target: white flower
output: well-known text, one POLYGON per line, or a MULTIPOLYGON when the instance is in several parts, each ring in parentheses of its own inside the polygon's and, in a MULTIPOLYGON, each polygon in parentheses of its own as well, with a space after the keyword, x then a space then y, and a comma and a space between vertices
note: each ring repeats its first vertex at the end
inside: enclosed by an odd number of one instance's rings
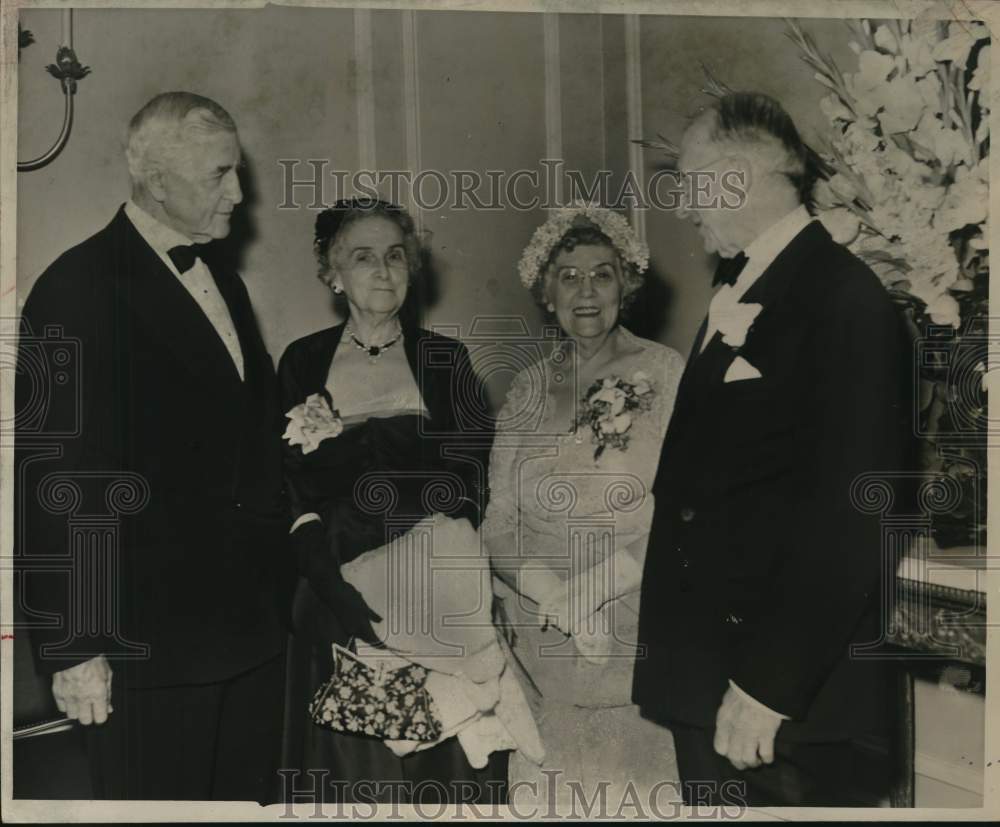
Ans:
POLYGON ((859 72, 845 76, 845 84, 855 99, 856 109, 862 114, 875 115, 883 104, 881 90, 886 80, 895 67, 893 57, 870 50, 865 50, 859 56, 859 72))
POLYGON ((946 128, 941 120, 928 109, 922 117, 913 136, 914 140, 931 149, 941 164, 946 166, 962 161, 968 157, 970 148, 962 132, 955 128, 946 128))
POLYGON ((981 378, 981 388, 983 392, 988 393, 991 385, 996 386, 1000 377, 1000 369, 996 368, 988 370, 985 363, 981 363, 976 366, 975 370, 983 374, 981 378))
POLYGON ((616 398, 616 390, 619 390, 613 386, 605 385, 603 388, 591 395, 589 401, 592 405, 598 402, 603 402, 609 404, 613 404, 616 398))
POLYGON ((963 69, 965 68, 970 52, 976 41, 990 36, 989 30, 982 24, 956 21, 949 24, 949 36, 935 46, 932 54, 934 59, 939 62, 951 62, 963 69))
POLYGON ((935 62, 932 53, 936 40, 933 30, 924 34, 919 34, 915 31, 903 36, 900 46, 902 54, 906 58, 911 72, 918 76, 926 75, 935 69, 935 62))
POLYGON ((846 208, 836 208, 820 212, 819 217, 820 221, 830 234, 834 241, 840 244, 849 245, 858 235, 860 228, 860 222, 856 215, 846 208))
POLYGON ((873 92, 873 98, 880 99, 883 110, 878 117, 885 135, 909 131, 915 127, 925 109, 925 103, 914 81, 909 78, 896 78, 873 92))
POLYGON ((315 450, 324 439, 336 437, 343 431, 343 424, 337 411, 331 409, 324 396, 320 394, 311 394, 304 403, 297 405, 285 414, 289 421, 283 436, 291 446, 301 445, 303 454, 307 454, 315 450))
POLYGON ((943 202, 934 219, 935 229, 944 232, 950 232, 971 225, 978 225, 986 220, 987 215, 989 191, 987 185, 976 175, 964 167, 959 167, 956 176, 956 181, 948 190, 943 202))
POLYGON ((620 434, 624 433, 631 427, 631 416, 627 413, 622 413, 616 416, 615 416, 612 422, 614 432, 620 434))
POLYGON ((636 395, 641 396, 651 392, 652 386, 650 377, 643 371, 635 371, 632 377, 633 388, 636 395))
POLYGON ((624 392, 619 389, 617 389, 612 403, 610 412, 612 416, 618 416, 624 410, 626 402, 626 396, 624 392))
POLYGON ((820 103, 820 107, 826 117, 832 122, 839 120, 849 122, 854 120, 854 114, 846 107, 837 94, 830 94, 821 99, 820 103))
POLYGON ((940 80, 937 74, 928 74, 928 75, 916 81, 916 88, 922 99, 933 115, 939 113, 942 105, 941 98, 941 93, 942 89, 940 80))
POLYGON ((893 53, 897 52, 898 45, 895 37, 886 25, 881 25, 876 30, 874 38, 875 44, 881 49, 888 52, 893 53))
POLYGON ((710 309, 710 323, 715 325, 722 335, 724 343, 734 348, 739 348, 744 345, 749 329, 761 310, 763 305, 752 303, 743 303, 732 299, 733 289, 728 285, 724 285, 713 299, 710 309))
POLYGON ((989 90, 991 63, 990 64, 991 47, 988 45, 982 48, 977 57, 977 64, 972 77, 968 85, 970 89, 978 91, 989 90))
POLYGON ((946 325, 950 325, 956 328, 960 326, 960 308, 958 302, 951 296, 947 294, 940 294, 927 308, 928 315, 935 324, 946 325))

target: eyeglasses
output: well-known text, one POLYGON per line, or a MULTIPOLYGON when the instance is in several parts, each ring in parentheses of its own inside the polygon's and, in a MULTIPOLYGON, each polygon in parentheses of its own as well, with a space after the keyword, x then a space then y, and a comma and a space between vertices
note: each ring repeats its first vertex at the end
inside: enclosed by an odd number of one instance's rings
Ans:
POLYGON ((556 279, 562 284, 569 286, 582 282, 584 278, 589 278, 591 283, 603 286, 613 283, 617 278, 617 274, 612 264, 600 264, 585 273, 582 269, 573 266, 557 268, 556 279))

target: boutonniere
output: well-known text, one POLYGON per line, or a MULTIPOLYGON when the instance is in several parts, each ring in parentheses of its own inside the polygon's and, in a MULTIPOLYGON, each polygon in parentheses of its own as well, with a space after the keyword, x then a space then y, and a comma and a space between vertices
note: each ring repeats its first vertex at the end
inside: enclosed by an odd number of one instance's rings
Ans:
POLYGON ((651 380, 644 371, 636 371, 629 382, 616 376, 610 376, 596 381, 587 390, 580 401, 577 416, 571 429, 572 433, 579 433, 581 426, 590 426, 592 441, 596 445, 594 460, 598 459, 608 446, 623 451, 627 450, 634 414, 651 409, 654 392, 651 380))
POLYGON ((290 420, 283 436, 291 446, 302 445, 302 454, 307 454, 317 449, 324 439, 337 437, 343 430, 343 424, 337 409, 332 409, 323 394, 315 393, 307 397, 306 401, 297 405, 284 415, 290 420))
POLYGON ((733 348, 738 349, 744 345, 748 332, 756 318, 762 309, 762 305, 755 303, 743 303, 731 297, 733 291, 731 287, 726 284, 713 301, 712 311, 716 327, 722 335, 723 342, 733 348))

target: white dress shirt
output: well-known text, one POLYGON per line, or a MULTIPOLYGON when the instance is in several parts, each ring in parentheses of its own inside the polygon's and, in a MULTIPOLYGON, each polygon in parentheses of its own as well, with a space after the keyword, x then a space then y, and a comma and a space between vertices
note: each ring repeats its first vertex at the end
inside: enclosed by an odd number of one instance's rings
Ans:
POLYGON ((198 257, 191 268, 181 275, 166 252, 174 247, 192 245, 192 241, 181 233, 163 224, 145 211, 130 199, 125 206, 125 213, 138 232, 186 289, 204 313, 223 342, 232 359, 240 378, 244 379, 244 360, 237 333, 227 306, 206 264, 198 257))
POLYGON ((805 206, 800 205, 762 233, 743 251, 748 261, 733 286, 723 285, 715 294, 709 307, 707 330, 701 346, 702 352, 720 327, 712 315, 717 316, 725 304, 739 301, 793 239, 813 220, 805 206))

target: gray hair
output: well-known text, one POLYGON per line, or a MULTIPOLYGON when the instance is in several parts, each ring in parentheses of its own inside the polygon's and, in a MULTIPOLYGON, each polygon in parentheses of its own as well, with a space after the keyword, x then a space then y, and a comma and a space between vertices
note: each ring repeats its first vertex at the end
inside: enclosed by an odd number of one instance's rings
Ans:
POLYGON ((764 166, 785 176, 796 190, 801 200, 805 200, 811 186, 808 150, 790 116, 777 100, 765 94, 756 92, 731 92, 718 98, 706 109, 713 120, 709 138, 713 143, 750 151, 764 166))
POLYGON ((126 155, 130 176, 134 184, 143 182, 149 170, 170 164, 179 148, 184 145, 190 133, 223 131, 235 134, 237 130, 236 124, 226 110, 213 100, 190 92, 177 91, 158 94, 141 108, 130 121, 127 132, 126 155))

